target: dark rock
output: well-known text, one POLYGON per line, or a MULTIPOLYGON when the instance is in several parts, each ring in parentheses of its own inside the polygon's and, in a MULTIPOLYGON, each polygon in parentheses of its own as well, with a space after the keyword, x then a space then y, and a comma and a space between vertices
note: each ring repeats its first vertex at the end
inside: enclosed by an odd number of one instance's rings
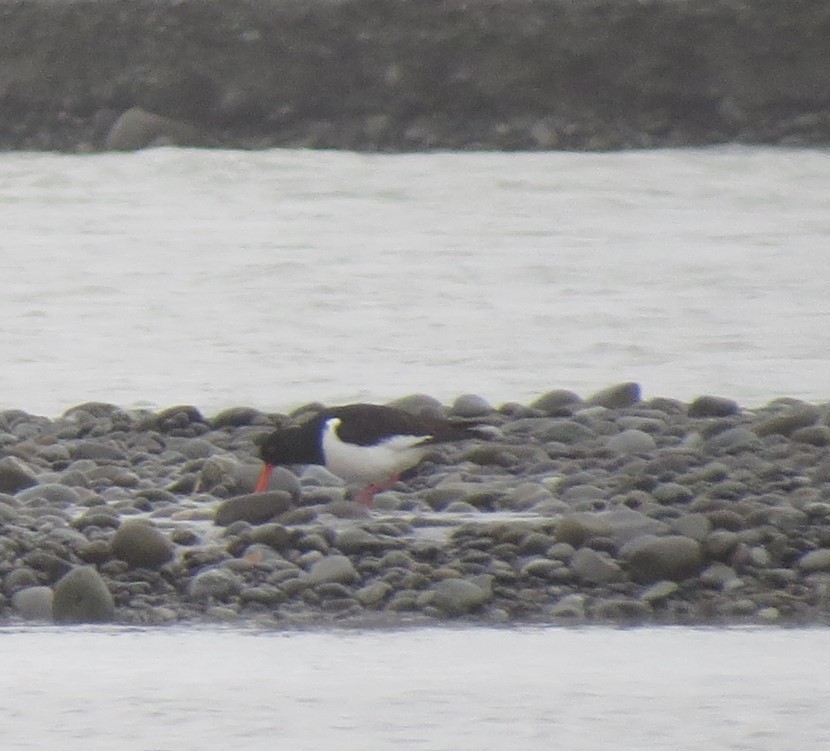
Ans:
POLYGON ((243 495, 226 500, 218 507, 214 519, 216 525, 227 526, 237 521, 242 520, 254 525, 269 522, 292 507, 292 496, 284 491, 269 491, 263 493, 243 495))
POLYGON ((218 413, 208 421, 214 429, 231 428, 250 425, 265 424, 266 419, 264 414, 255 409, 246 407, 232 407, 218 413))
POLYGON ((753 427, 756 434, 762 436, 777 434, 788 436, 798 429, 814 425, 822 417, 819 409, 812 405, 802 404, 793 407, 780 414, 761 421, 753 427))
POLYGON ((612 530, 610 523, 598 514, 590 512, 575 512, 562 518, 556 527, 554 535, 557 542, 565 542, 577 548, 593 537, 610 535, 612 530))
POLYGON ((493 408, 483 397, 473 394, 465 394, 456 398, 449 410, 450 414, 457 417, 466 418, 478 418, 486 416, 493 412, 493 408))
POLYGON ((92 566, 85 566, 74 569, 65 575, 54 587, 53 606, 53 618, 58 623, 92 623, 111 622, 115 614, 114 600, 104 580, 92 566))
POLYGON ((188 587, 188 593, 191 598, 198 601, 218 600, 222 601, 227 600, 239 594, 243 588, 243 581, 238 575, 224 568, 212 568, 201 572, 192 579, 188 587))
POLYGON ((30 621, 53 621, 53 592, 50 587, 40 586, 33 586, 15 592, 11 599, 12 606, 21 618, 30 621))
POLYGON ((580 404, 582 400, 576 393, 562 389, 547 392, 536 399, 529 406, 531 409, 536 410, 544 414, 552 416, 561 416, 571 414, 574 406, 580 404))
POLYGON ((74 441, 69 444, 68 448, 70 455, 73 460, 82 459, 90 459, 96 462, 111 461, 123 461, 126 457, 124 450, 110 441, 83 439, 82 440, 74 441))
POLYGON ((106 150, 115 151, 131 151, 156 146, 191 146, 199 144, 198 132, 193 126, 134 107, 123 113, 115 122, 106 137, 104 145, 106 150))
POLYGON ((612 386, 597 392, 585 400, 588 405, 602 406, 611 409, 618 409, 632 406, 641 400, 641 388, 639 384, 635 382, 628 382, 612 386))
POLYGON ((642 430, 628 429, 621 432, 609 438, 607 442, 607 448, 618 453, 625 454, 634 454, 647 453, 656 449, 656 443, 653 437, 642 430))
POLYGON ((605 583, 619 581, 625 577, 619 565, 613 559, 606 555, 589 548, 582 548, 577 550, 570 562, 571 569, 579 579, 594 583, 605 583))
POLYGON ((735 400, 714 396, 699 396, 688 405, 688 416, 694 418, 719 417, 726 417, 739 414, 740 410, 739 404, 735 400))
POLYGON ((112 539, 111 546, 113 556, 128 563, 132 567, 158 568, 172 559, 174 554, 173 546, 164 534, 148 522, 141 520, 129 520, 120 525, 112 539))
POLYGON ((359 579, 359 574, 349 558, 343 555, 330 555, 320 559, 313 564, 307 575, 307 580, 310 584, 335 583, 351 584, 359 579))
POLYGON ((36 475, 25 463, 15 457, 7 456, 0 459, 0 493, 14 494, 23 489, 36 485, 38 482, 36 475))
POLYGON ((692 539, 676 535, 661 537, 645 535, 629 541, 621 550, 621 557, 628 563, 632 578, 640 582, 651 583, 664 579, 672 581, 679 581, 695 575, 701 570, 704 560, 700 543, 692 539))
POLYGON ((487 589, 472 581, 459 578, 450 578, 442 581, 435 585, 432 591, 431 604, 447 615, 452 616, 457 616, 465 614, 478 608, 483 605, 491 599, 492 593, 487 589))

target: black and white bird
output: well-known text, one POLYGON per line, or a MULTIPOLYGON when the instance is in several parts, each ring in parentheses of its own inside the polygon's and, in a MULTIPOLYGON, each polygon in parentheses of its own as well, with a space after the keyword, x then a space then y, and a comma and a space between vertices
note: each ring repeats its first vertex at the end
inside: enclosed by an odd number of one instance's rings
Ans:
POLYGON ((267 488, 273 468, 277 465, 313 464, 321 465, 350 485, 358 485, 363 488, 355 500, 367 506, 371 505, 375 494, 392 486, 399 478, 401 473, 417 465, 438 444, 490 436, 495 428, 472 421, 456 421, 440 417, 418 416, 393 407, 360 403, 325 409, 299 424, 280 428, 267 436, 261 444, 260 453, 264 465, 254 491, 261 492, 267 488))

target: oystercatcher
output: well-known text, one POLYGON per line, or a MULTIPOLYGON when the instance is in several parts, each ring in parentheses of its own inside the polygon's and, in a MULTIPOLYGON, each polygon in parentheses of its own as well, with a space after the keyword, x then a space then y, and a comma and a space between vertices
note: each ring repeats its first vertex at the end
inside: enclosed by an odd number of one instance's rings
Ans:
POLYGON ((439 417, 417 416, 393 407, 370 404, 353 404, 324 409, 297 425, 279 428, 264 439, 259 452, 264 464, 254 492, 261 492, 266 488, 275 465, 310 464, 322 465, 349 484, 364 487, 355 500, 369 507, 375 494, 392 486, 404 471, 417 465, 436 444, 486 436, 495 429, 472 421, 454 421, 439 417))

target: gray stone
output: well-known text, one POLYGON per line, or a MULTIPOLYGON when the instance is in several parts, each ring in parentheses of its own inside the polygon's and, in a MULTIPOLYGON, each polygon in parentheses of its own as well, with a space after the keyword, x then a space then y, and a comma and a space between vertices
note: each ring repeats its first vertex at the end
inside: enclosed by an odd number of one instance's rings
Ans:
POLYGON ((647 602, 652 603, 660 602, 666 600, 679 590, 679 585, 674 581, 661 580, 653 584, 641 593, 640 598, 647 602))
POLYGON ((596 513, 590 512, 575 512, 564 517, 560 520, 555 529, 554 536, 557 542, 565 542, 577 548, 593 537, 605 537, 611 534, 612 527, 608 520, 596 513))
POLYGON ((645 619, 650 615, 651 611, 650 603, 641 599, 611 598, 611 599, 600 601, 594 608, 594 616, 601 620, 624 621, 640 621, 645 619))
POLYGON ((645 534, 663 534, 669 532, 669 526, 664 522, 646 515, 639 511, 624 506, 620 506, 604 511, 598 512, 597 516, 607 524, 609 529, 608 535, 614 539, 619 547, 632 539, 645 534))
POLYGON ((564 567, 563 562, 555 559, 541 558, 534 558, 523 565, 520 571, 522 576, 531 576, 546 580, 551 580, 555 578, 556 573, 564 567))
POLYGON ((381 604, 389 595, 393 590, 391 585, 383 581, 377 581, 357 590, 354 594, 356 600, 365 607, 375 607, 381 604))
POLYGON ((452 616, 459 616, 470 612, 481 606, 490 600, 492 595, 490 591, 475 583, 466 579, 458 578, 450 578, 441 581, 433 587, 431 604, 447 615, 452 616))
POLYGON ((228 526, 233 523, 241 520, 253 525, 266 523, 288 510, 292 507, 292 498, 289 493, 282 491, 268 491, 263 493, 242 495, 226 500, 217 508, 214 519, 215 524, 222 526, 228 526))
POLYGON ((172 544, 164 534, 150 523, 142 520, 130 520, 121 524, 114 535, 111 542, 112 556, 126 562, 133 568, 143 567, 148 568, 158 568, 173 559, 174 553, 172 544))
POLYGON ((696 540, 701 541, 712 531, 712 524, 708 517, 699 513, 692 513, 680 517, 672 521, 670 526, 673 532, 696 540))
POLYGON ((78 504, 80 500, 80 495, 75 489, 59 483, 47 483, 38 485, 19 491, 16 495, 17 499, 25 503, 37 499, 42 499, 57 507, 64 507, 78 504))
POLYGON ((37 484, 38 482, 37 477, 31 468, 18 458, 11 456, 7 456, 0 459, 0 492, 13 495, 19 491, 37 484))
POLYGON ((814 425, 821 418, 821 411, 813 405, 805 404, 798 404, 788 409, 781 414, 763 420, 754 426, 754 431, 760 436, 776 434, 788 436, 798 429, 814 425))
POLYGON ((645 453, 656 449, 656 443, 653 437, 641 430, 633 429, 627 429, 609 438, 606 445, 608 449, 626 455, 645 453))
POLYGON ((722 563, 714 563, 702 571, 699 576, 699 581, 706 586, 723 589, 734 582, 738 579, 737 574, 733 568, 722 563))
POLYGON ((534 409, 548 415, 557 415, 570 411, 568 408, 581 403, 581 398, 574 392, 562 389, 558 389, 547 392, 533 401, 529 406, 534 409))
POLYGON ((822 447, 830 445, 830 427, 823 425, 815 425, 797 429, 792 432, 791 439, 797 442, 822 447))
POLYGON ((589 548, 582 548, 577 550, 570 562, 570 567, 574 574, 582 580, 597 583, 605 583, 619 581, 625 577, 619 565, 608 555, 589 548))
POLYGON ((29 621, 53 621, 53 592, 50 587, 42 586, 32 586, 15 592, 11 600, 12 606, 20 617, 29 621))
POLYGON ((349 584, 356 582, 359 578, 359 574, 349 558, 343 555, 330 555, 322 558, 313 563, 308 573, 307 578, 308 583, 315 584, 334 582, 338 583, 349 584))
POLYGON ((632 406, 641 400, 641 388, 639 384, 634 382, 627 382, 608 387, 602 390, 597 392, 584 401, 589 405, 605 407, 609 409, 618 409, 632 406))
POLYGON ((798 560, 797 565, 803 571, 812 573, 813 572, 830 571, 830 548, 823 548, 810 551, 802 555, 798 560))
POLYGON ((645 583, 650 583, 663 579, 678 581, 697 575, 703 566, 703 555, 700 543, 689 538, 677 535, 659 537, 652 535, 643 535, 632 540, 625 545, 620 552, 621 556, 628 564, 633 579, 645 583))
POLYGON ((441 402, 431 396, 423 394, 411 394, 395 400, 389 403, 390 406, 409 412, 416 415, 443 415, 444 410, 441 402))
POLYGON ((718 561, 725 561, 729 559, 735 551, 739 542, 739 538, 738 534, 730 530, 718 529, 710 533, 703 542, 704 549, 709 558, 718 561))
POLYGON ((588 440, 594 437, 594 433, 591 429, 580 423, 570 419, 557 419, 546 423, 540 430, 535 433, 537 439, 542 442, 556 442, 570 444, 588 440))
POLYGON ((336 534, 334 546, 346 555, 353 554, 381 554, 391 546, 397 545, 394 540, 385 540, 359 527, 347 527, 336 534))
POLYGON ((239 594, 243 587, 243 581, 238 575, 224 568, 212 568, 201 572, 192 579, 188 587, 188 594, 192 599, 201 601, 214 600, 227 600, 239 594))
POLYGON ((97 462, 118 461, 122 461, 126 459, 126 455, 123 449, 109 441, 103 440, 81 439, 82 440, 73 441, 68 444, 68 450, 73 460, 84 459, 89 459, 97 462))
POLYGON ((584 595, 575 593, 564 596, 551 607, 550 613, 553 617, 580 620, 585 618, 586 614, 586 603, 587 599, 584 595))
POLYGON ((717 433, 706 441, 707 448, 713 451, 723 453, 737 453, 745 451, 755 451, 761 448, 762 442, 756 433, 744 427, 735 427, 717 433))
POLYGON ((721 417, 726 417, 738 414, 741 410, 739 405, 735 400, 714 396, 704 395, 697 398, 690 403, 688 407, 688 416, 694 418, 721 417))
POLYGON ((146 111, 138 107, 133 107, 124 112, 115 122, 106 137, 105 148, 110 151, 133 151, 145 148, 168 145, 185 146, 199 145, 198 131, 191 125, 146 111))
POLYGON ((94 623, 111 622, 115 615, 114 600, 105 582, 96 569, 90 566, 84 566, 73 569, 60 579, 54 587, 53 604, 53 618, 58 623, 94 623))
POLYGON ((450 409, 450 414, 454 416, 465 418, 475 418, 487 416, 493 412, 493 407, 483 397, 473 394, 465 394, 456 398, 450 409))
POLYGON ((40 580, 36 571, 28 566, 18 566, 5 575, 3 582, 3 589, 6 595, 12 595, 19 590, 36 586, 40 584, 40 580))
POLYGON ((676 482, 667 482, 659 485, 651 491, 652 497, 659 503, 667 505, 672 505, 686 503, 692 500, 693 494, 689 488, 676 482))

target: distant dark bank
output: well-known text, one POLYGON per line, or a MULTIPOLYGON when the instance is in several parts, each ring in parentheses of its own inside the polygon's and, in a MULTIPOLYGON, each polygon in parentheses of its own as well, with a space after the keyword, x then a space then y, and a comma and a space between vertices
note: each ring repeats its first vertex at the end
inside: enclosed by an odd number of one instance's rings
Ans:
POLYGON ((70 151, 138 148, 156 143, 252 148, 281 146, 389 151, 440 149, 595 150, 695 145, 727 142, 815 145, 830 143, 830 4, 823 0, 491 0, 199 0, 0 0, 0 148, 70 151))

